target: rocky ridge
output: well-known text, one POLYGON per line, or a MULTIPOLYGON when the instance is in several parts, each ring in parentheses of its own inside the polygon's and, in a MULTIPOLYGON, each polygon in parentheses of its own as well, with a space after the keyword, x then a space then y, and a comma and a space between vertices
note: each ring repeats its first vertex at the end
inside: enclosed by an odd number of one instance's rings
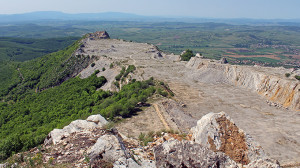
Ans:
POLYGON ((227 167, 237 168, 242 167, 262 167, 279 168, 278 162, 266 156, 262 148, 251 139, 251 137, 238 128, 225 112, 220 113, 209 113, 197 122, 197 126, 191 129, 191 135, 185 136, 169 133, 164 133, 154 136, 154 141, 145 146, 141 146, 137 139, 128 138, 120 133, 114 128, 107 127, 107 121, 100 115, 94 115, 89 117, 85 120, 78 120, 74 121, 62 129, 56 129, 50 132, 43 145, 38 148, 34 148, 28 152, 13 156, 20 160, 13 165, 23 167, 27 166, 40 167, 43 165, 71 167, 109 167, 122 168, 128 167, 132 168, 145 167, 149 168, 154 167, 227 167), (29 159, 29 163, 25 161, 29 159))
MULTIPOLYGON (((137 43, 114 39, 97 39, 93 40, 83 39, 84 45, 80 54, 87 55, 94 55, 97 59, 94 67, 89 66, 80 73, 82 78, 89 76, 97 69, 101 71, 97 76, 104 76, 109 80, 103 89, 115 91, 114 84, 114 78, 119 72, 122 66, 135 65, 136 71, 129 77, 138 80, 143 80, 152 77, 168 84, 175 95, 172 100, 168 100, 163 103, 157 103, 161 109, 165 117, 171 125, 178 125, 172 129, 178 129, 185 132, 196 125, 196 121, 202 117, 209 111, 215 112, 226 111, 235 121, 242 128, 253 136, 258 142, 264 146, 265 151, 273 157, 285 163, 298 163, 300 145, 299 136, 300 121, 297 113, 299 101, 299 82, 293 77, 300 72, 282 68, 271 68, 255 66, 243 66, 224 64, 220 61, 205 59, 198 56, 187 62, 180 61, 180 55, 168 54, 161 52, 153 45, 145 43, 137 43), (266 86, 262 76, 270 80, 266 86), (285 73, 289 73, 293 74, 289 78, 285 77, 285 73), (284 106, 284 102, 290 102, 290 106, 284 106), (111 63, 115 64, 113 68, 108 67, 111 63), (272 99, 268 96, 272 95, 277 95, 272 99), (276 94, 277 88, 281 88, 276 94), (104 67, 105 71, 100 70, 104 67), (264 90, 262 93, 258 91, 264 90)), ((127 136, 131 132, 125 130, 139 130, 134 133, 148 131, 152 131, 148 128, 144 127, 144 123, 128 120, 128 122, 137 124, 129 124, 120 126, 127 136)), ((145 122, 153 122, 149 120, 145 122)))

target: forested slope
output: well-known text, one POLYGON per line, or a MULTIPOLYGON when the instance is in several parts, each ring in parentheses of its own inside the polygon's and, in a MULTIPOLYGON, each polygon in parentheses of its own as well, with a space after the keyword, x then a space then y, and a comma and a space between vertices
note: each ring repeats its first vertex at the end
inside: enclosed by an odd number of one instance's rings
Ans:
MULTIPOLYGON (((139 102, 146 102, 149 97, 157 91, 154 85, 153 77, 145 81, 139 81, 133 80, 126 85, 118 92, 103 91, 98 89, 105 84, 107 80, 103 76, 97 77, 98 70, 89 77, 81 80, 77 75, 82 69, 90 65, 97 57, 86 55, 74 55, 75 52, 81 44, 80 39, 70 46, 60 51, 43 56, 29 61, 21 62, 5 62, 6 68, 1 70, 6 71, 5 75, 1 75, 1 94, 2 100, 0 104, 0 160, 4 160, 13 154, 17 152, 31 148, 43 142, 47 134, 55 128, 61 128, 74 120, 87 117, 92 114, 100 114, 108 119, 112 120, 117 116, 128 117, 132 115, 137 111, 136 104, 139 102)), ((133 73, 134 69, 126 74, 133 73)))
POLYGON ((58 85, 69 77, 71 77, 76 69, 88 66, 92 58, 88 56, 76 56, 73 54, 80 44, 80 41, 76 41, 70 46, 64 49, 44 56, 39 58, 28 61, 23 62, 19 62, 3 61, 3 67, 1 67, 0 84, 1 86, 0 91, 0 95, 5 101, 10 100, 16 101, 26 92, 30 92, 39 91, 49 87, 58 85))

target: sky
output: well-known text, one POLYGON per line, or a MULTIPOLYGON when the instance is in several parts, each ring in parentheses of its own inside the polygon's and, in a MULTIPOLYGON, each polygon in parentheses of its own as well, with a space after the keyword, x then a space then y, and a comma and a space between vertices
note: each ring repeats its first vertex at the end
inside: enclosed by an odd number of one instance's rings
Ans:
POLYGON ((0 14, 11 14, 24 13, 38 11, 59 11, 67 13, 89 13, 112 12, 122 12, 148 16, 187 17, 210 18, 244 18, 267 19, 300 19, 300 0, 0 0, 0 14))

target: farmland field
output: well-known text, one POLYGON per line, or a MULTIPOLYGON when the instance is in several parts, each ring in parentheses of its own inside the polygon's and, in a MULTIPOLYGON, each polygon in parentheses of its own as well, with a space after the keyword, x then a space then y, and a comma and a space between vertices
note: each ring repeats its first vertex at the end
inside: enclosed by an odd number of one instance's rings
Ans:
POLYGON ((194 23, 172 22, 147 22, 103 21, 77 21, 71 22, 57 21, 53 22, 18 25, 18 27, 14 26, 0 26, 0 36, 13 37, 21 37, 15 32, 22 31, 22 37, 29 38, 36 38, 65 37, 70 35, 79 37, 86 33, 102 30, 106 30, 110 34, 111 38, 122 39, 129 41, 148 43, 154 44, 165 52, 179 54, 186 49, 190 49, 197 53, 202 53, 203 57, 214 59, 219 59, 226 56, 231 64, 248 64, 252 65, 256 64, 264 66, 274 66, 299 67, 300 63, 300 27, 296 25, 291 27, 289 24, 267 25, 233 25, 221 23, 194 23), (52 28, 49 33, 50 26, 52 28))

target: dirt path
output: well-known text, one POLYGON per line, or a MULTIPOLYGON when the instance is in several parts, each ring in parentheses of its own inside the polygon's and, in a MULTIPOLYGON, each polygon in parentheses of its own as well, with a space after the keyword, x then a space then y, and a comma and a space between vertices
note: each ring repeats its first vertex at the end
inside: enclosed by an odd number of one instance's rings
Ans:
POLYGON ((157 104, 155 103, 153 103, 153 105, 156 111, 158 116, 163 124, 166 130, 171 130, 169 126, 161 112, 157 104))

